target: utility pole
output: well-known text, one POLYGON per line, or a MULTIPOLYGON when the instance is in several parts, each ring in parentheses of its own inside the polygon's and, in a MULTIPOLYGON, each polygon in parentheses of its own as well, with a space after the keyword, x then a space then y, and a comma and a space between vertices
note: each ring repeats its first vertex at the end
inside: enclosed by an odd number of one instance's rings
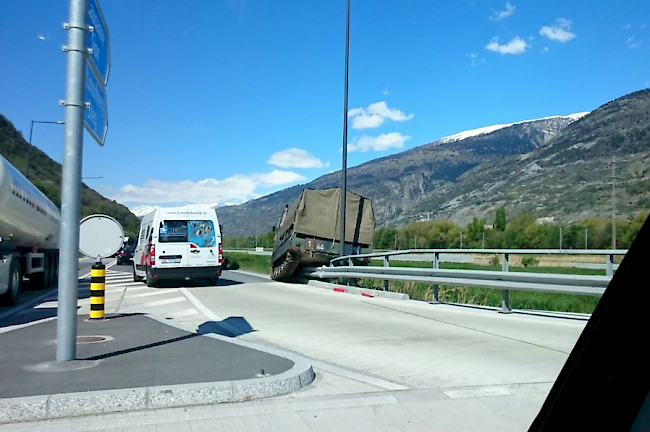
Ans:
POLYGON ((348 138, 347 134, 348 120, 348 76, 349 54, 349 34, 350 12, 350 0, 347 0, 346 33, 345 62, 344 96, 343 135, 342 161, 341 180, 341 197, 340 228, 340 257, 345 255, 344 247, 345 241, 345 227, 347 187, 347 144, 348 138))
POLYGON ((615 213, 616 215, 615 208, 615 156, 613 156, 612 170, 612 187, 613 185, 612 194, 612 249, 615 250, 616 248, 616 226, 615 213))
POLYGON ((482 248, 485 249, 485 232, 483 232, 482 237, 483 237, 482 242, 482 248))
POLYGON ((560 227, 560 233, 559 237, 560 241, 560 250, 562 250, 562 227, 560 227))
POLYGON ((585 250, 589 249, 588 248, 588 230, 589 229, 585 228, 585 250))
POLYGON ((397 250, 397 234, 395 234, 395 245, 394 249, 397 250))
POLYGON ((464 248, 463 247, 463 243, 462 245, 463 239, 463 233, 461 230, 460 235, 460 249, 464 248))

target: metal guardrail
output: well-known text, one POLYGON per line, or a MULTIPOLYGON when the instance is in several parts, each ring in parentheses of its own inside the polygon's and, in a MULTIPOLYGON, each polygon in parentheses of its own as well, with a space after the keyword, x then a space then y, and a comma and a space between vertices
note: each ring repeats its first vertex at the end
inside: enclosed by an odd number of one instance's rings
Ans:
POLYGON ((369 278, 384 280, 384 290, 388 290, 389 280, 432 283, 432 303, 439 303, 438 292, 440 284, 471 286, 502 290, 501 312, 511 312, 509 301, 509 290, 516 290, 599 296, 603 294, 613 275, 613 261, 615 255, 625 255, 628 250, 571 250, 549 249, 415 249, 409 250, 344 256, 332 260, 330 266, 317 268, 309 275, 321 278, 350 278, 354 279, 369 278), (606 264, 606 276, 585 276, 577 275, 509 272, 509 255, 546 255, 604 255, 606 264), (439 269, 440 253, 449 254, 478 254, 501 255, 502 263, 502 271, 462 270, 439 269), (418 268, 390 267, 390 256, 409 254, 430 254, 432 258, 432 268, 418 268), (353 266, 353 258, 384 258, 384 267, 362 266, 353 266), (335 265, 342 262, 347 262, 347 266, 335 265))

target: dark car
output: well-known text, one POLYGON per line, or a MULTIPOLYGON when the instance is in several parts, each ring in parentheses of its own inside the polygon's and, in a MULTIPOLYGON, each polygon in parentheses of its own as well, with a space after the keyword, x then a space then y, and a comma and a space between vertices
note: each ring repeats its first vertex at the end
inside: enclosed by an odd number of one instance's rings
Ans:
POLYGON ((117 259, 117 263, 118 265, 125 264, 129 264, 133 257, 134 253, 134 246, 127 245, 119 250, 116 255, 117 259))

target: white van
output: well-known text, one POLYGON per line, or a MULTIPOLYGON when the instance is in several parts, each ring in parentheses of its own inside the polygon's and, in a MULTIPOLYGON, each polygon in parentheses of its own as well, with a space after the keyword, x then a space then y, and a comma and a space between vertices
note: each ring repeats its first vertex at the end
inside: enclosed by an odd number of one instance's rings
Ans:
POLYGON ((189 207, 179 207, 177 208, 159 208, 144 216, 141 222, 133 258, 133 272, 134 282, 145 280, 148 286, 155 286, 159 280, 178 279, 182 280, 203 279, 213 286, 221 275, 223 262, 221 230, 215 209, 193 209, 189 207))

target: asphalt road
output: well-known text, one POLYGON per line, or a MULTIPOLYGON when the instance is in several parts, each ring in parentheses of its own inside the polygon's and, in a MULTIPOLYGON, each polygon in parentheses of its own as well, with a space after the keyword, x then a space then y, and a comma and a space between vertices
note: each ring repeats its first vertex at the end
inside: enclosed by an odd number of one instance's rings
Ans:
MULTIPOLYGON (((239 271, 225 271, 216 286, 179 284, 156 288, 132 283, 131 266, 112 266, 107 273, 107 312, 135 312, 155 315, 196 327, 209 320, 224 330, 221 334, 301 355, 311 360, 317 376, 314 383, 302 391, 263 403, 208 407, 186 411, 160 410, 155 415, 97 417, 95 430, 140 430, 145 423, 151 430, 206 430, 368 430, 526 430, 534 419, 587 321, 518 314, 501 314, 484 309, 365 297, 334 292, 304 285, 274 282, 267 277, 239 271)), ((89 421, 71 419, 55 423, 42 423, 42 430, 85 430, 89 421)), ((84 298, 80 303, 80 314, 89 307, 84 298)), ((11 430, 38 430, 16 426, 11 430)))

